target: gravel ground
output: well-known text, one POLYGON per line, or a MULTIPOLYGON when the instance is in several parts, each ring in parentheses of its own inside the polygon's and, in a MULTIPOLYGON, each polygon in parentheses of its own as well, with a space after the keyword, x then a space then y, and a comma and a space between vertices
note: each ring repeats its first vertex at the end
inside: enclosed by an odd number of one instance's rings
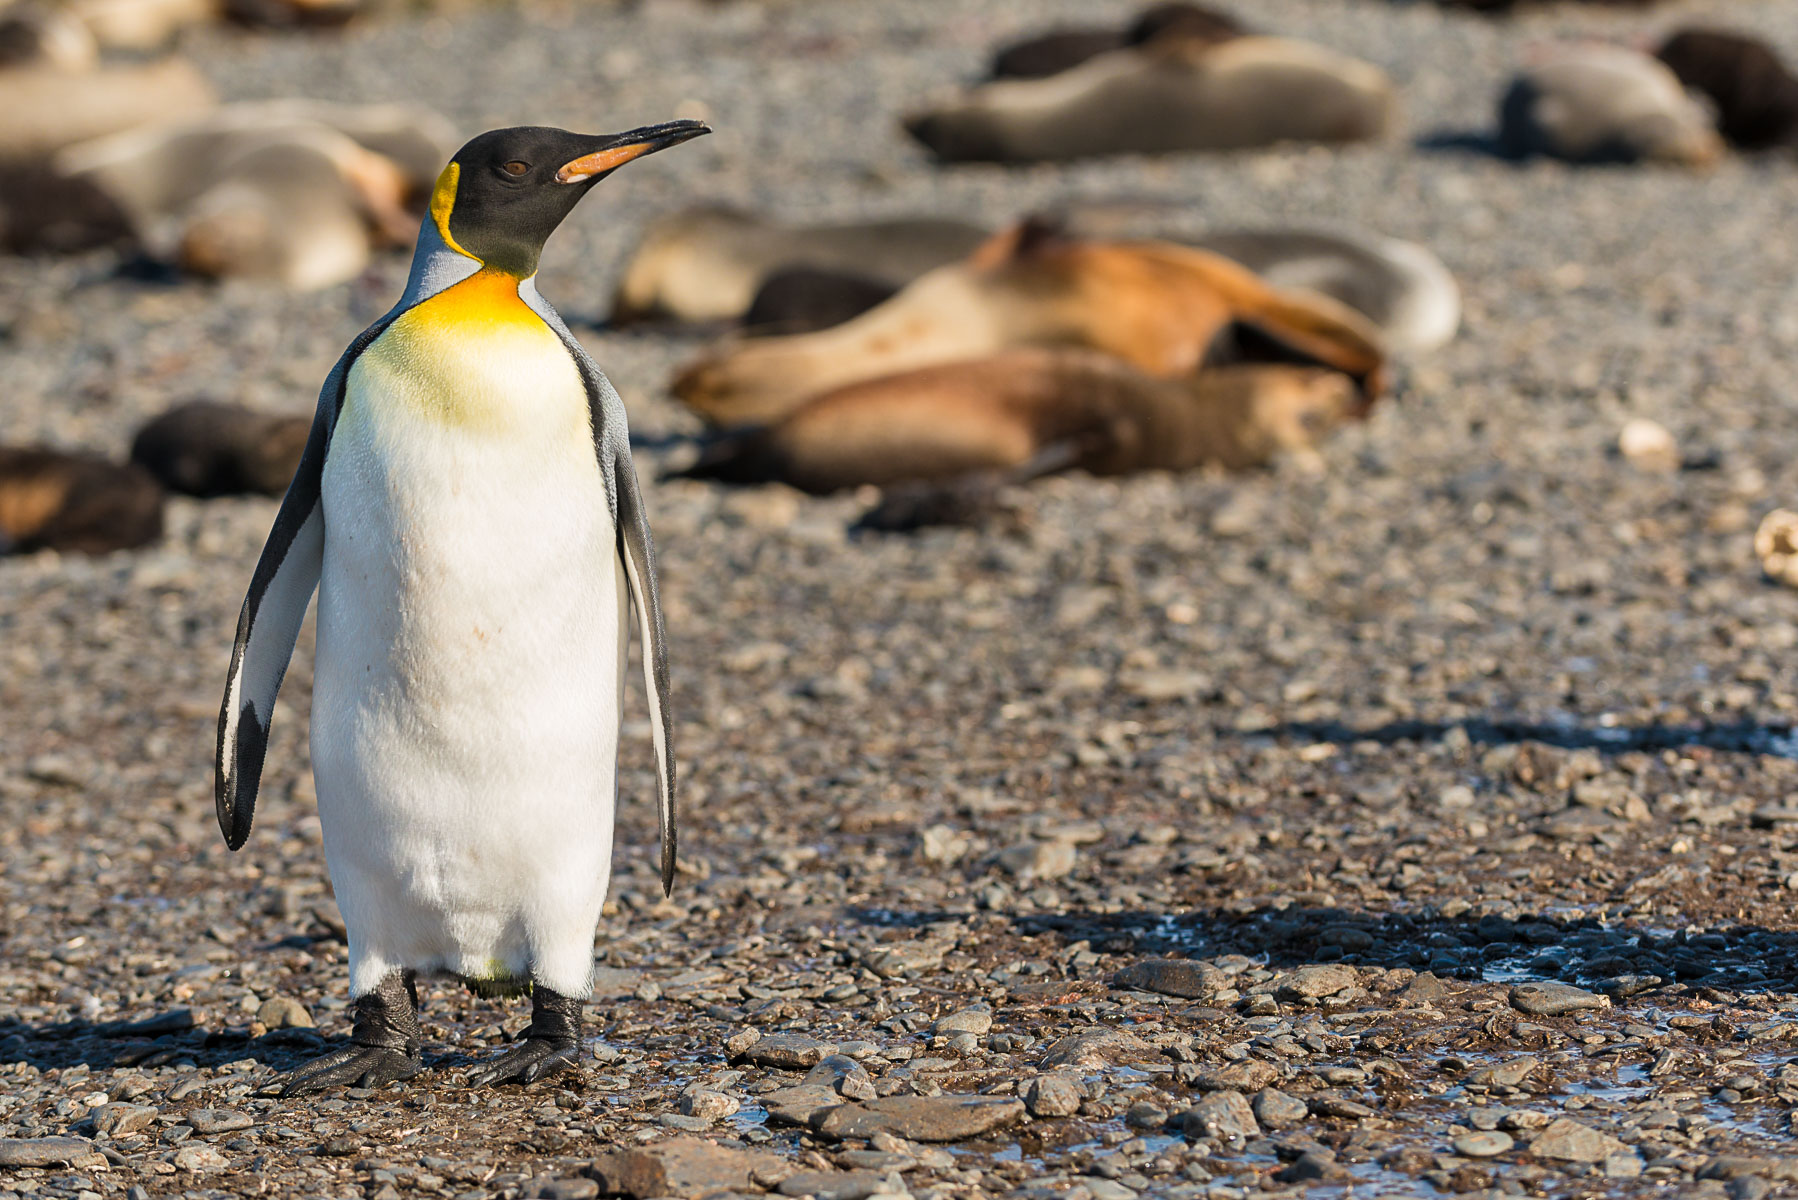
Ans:
MULTIPOLYGON (((224 851, 211 812, 212 729, 238 602, 275 505, 266 501, 176 502, 163 547, 104 559, 17 558, 0 565, 0 1135, 0 1185, 0 1200, 26 1195, 512 1196, 779 1190, 794 1195, 1242 1196, 1253 1193, 1765 1196, 1798 1192, 1798 715, 1798 595, 1762 581, 1749 549, 1754 520, 1798 492, 1786 374, 1798 356, 1793 162, 1731 160, 1710 173, 1503 164, 1471 150, 1418 148, 1488 126, 1500 85, 1531 44, 1568 34, 1630 39, 1699 17, 1759 30, 1798 61, 1798 5, 1690 2, 1640 14, 1551 9, 1504 23, 1380 3, 1263 0, 1258 25, 1323 40, 1384 65, 1406 93, 1408 136, 1377 147, 1008 170, 930 167, 895 129, 895 113, 975 72, 992 42, 1090 6, 993 0, 528 8, 385 19, 334 37, 198 34, 185 47, 228 95, 426 99, 469 129, 526 121, 615 129, 676 115, 709 116, 720 132, 607 182, 552 245, 541 280, 627 397, 648 474, 691 453, 670 436, 695 428, 661 389, 694 340, 596 329, 619 259, 650 215, 701 198, 769 208, 797 219, 929 211, 996 222, 1052 204, 1114 202, 1165 230, 1294 219, 1365 225, 1431 244, 1464 281, 1464 336, 1407 372, 1402 394, 1308 467, 1231 478, 1053 479, 1015 494, 1010 521, 898 539, 848 536, 863 500, 651 483, 672 647, 686 818, 675 896, 656 888, 647 723, 631 720, 617 870, 582 1072, 533 1090, 466 1091, 458 1072, 525 1023, 524 1006, 426 987, 427 1073, 403 1088, 279 1102, 266 1082, 347 1031, 345 950, 326 882, 306 754, 310 626, 277 713, 257 829, 244 853, 224 851), (1613 452, 1621 424, 1641 415, 1674 431, 1685 467, 1639 471, 1613 452)), ((0 406, 6 438, 121 452, 142 417, 201 396, 305 412, 338 349, 397 294, 404 259, 313 297, 131 278, 100 256, 54 263, 0 260, 0 406)))

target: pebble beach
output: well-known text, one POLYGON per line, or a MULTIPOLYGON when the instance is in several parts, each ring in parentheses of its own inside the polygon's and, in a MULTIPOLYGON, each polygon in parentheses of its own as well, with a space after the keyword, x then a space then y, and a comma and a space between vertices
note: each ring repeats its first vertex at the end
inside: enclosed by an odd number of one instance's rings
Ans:
MULTIPOLYGON (((178 46, 226 97, 423 102, 472 133, 522 122, 601 131, 696 116, 717 132, 606 181, 549 243, 538 282, 625 398, 659 550, 682 783, 681 867, 669 899, 658 886, 648 714, 634 675, 627 692, 618 841, 581 1069, 531 1089, 466 1090, 458 1076, 524 1026, 529 1006, 421 984, 427 1071, 404 1086, 279 1100, 269 1082, 348 1032, 346 946, 326 875, 306 742, 313 661, 309 620, 277 708, 254 833, 228 853, 212 811, 216 711, 240 602, 277 501, 172 499, 163 543, 135 553, 0 558, 0 1200, 31 1197, 784 1195, 1239 1200, 1252 1194, 1778 1197, 1798 1188, 1798 592, 1764 579, 1751 545, 1761 516, 1798 499, 1791 389, 1798 353, 1798 157, 1732 155, 1710 170, 1505 162, 1483 149, 1505 81, 1540 45, 1582 37, 1645 45, 1688 23, 1750 30, 1798 62, 1798 8, 1761 0, 1682 0, 1645 9, 1545 5, 1502 19, 1373 0, 1268 0, 1238 9, 1256 28, 1325 44, 1383 67, 1402 92, 1401 132, 1371 144, 1018 167, 933 165, 898 117, 980 75, 994 44, 1096 13, 1090 3, 965 0, 550 4, 381 9, 341 30, 270 35, 197 27, 178 46), (1312 456, 1243 475, 1055 476, 1012 491, 989 523, 895 537, 850 532, 871 499, 657 478, 691 460, 698 423, 665 389, 704 336, 604 327, 619 266, 651 218, 696 203, 732 204, 796 223, 926 214, 999 225, 1034 212, 1077 211, 1143 235, 1286 223, 1377 230, 1433 249, 1463 288, 1464 327, 1449 346, 1398 367, 1395 393, 1312 456), (1645 419, 1672 435, 1661 460, 1620 454, 1620 431, 1645 419)), ((333 360, 403 289, 408 256, 391 252, 355 282, 309 294, 180 280, 100 252, 69 258, 0 258, 0 424, 7 439, 122 456, 142 421, 189 399, 307 413, 333 360)))

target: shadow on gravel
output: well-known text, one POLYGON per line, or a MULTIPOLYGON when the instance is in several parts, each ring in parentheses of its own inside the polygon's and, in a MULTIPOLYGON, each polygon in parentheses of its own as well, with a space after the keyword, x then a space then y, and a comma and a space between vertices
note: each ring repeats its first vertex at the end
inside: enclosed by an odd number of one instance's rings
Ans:
POLYGON ((1402 721, 1369 728, 1357 728, 1338 722, 1293 722, 1247 733, 1219 728, 1219 738, 1273 738, 1312 743, 1323 742, 1346 744, 1364 740, 1383 744, 1438 741, 1459 728, 1475 746, 1537 742, 1563 749, 1589 749, 1608 754, 1699 747, 1718 752, 1768 754, 1798 759, 1798 733, 1791 727, 1738 722, 1724 724, 1652 725, 1633 727, 1587 727, 1574 724, 1500 720, 1448 722, 1402 721))
POLYGON ((155 1067, 184 1061, 213 1066, 247 1058, 285 1070, 326 1049, 328 1040, 312 1029, 283 1029, 253 1038, 246 1029, 209 1030, 196 1026, 190 1011, 180 1008, 140 1022, 93 1022, 78 1020, 57 1023, 33 1024, 10 1019, 0 1020, 0 1065, 24 1062, 40 1069, 63 1068, 83 1063, 93 1069, 140 1066, 155 1067))
MULTIPOLYGON (((1433 912, 1373 913, 1339 907, 1292 907, 1246 911, 1207 910, 1178 914, 1135 911, 1112 914, 1076 912, 1021 915, 1012 919, 1013 930, 1024 936, 1057 933, 1069 942, 1085 940, 1102 952, 1206 959, 1238 954, 1277 967, 1334 961, 1387 968, 1408 968, 1461 979, 1512 982, 1553 978, 1580 983, 1620 999, 1678 988, 1681 994, 1712 989, 1719 993, 1798 992, 1798 932, 1735 924, 1700 929, 1614 923, 1570 912, 1446 917, 1433 912)), ((909 927, 950 919, 952 914, 858 910, 851 917, 869 924, 909 927)))
POLYGON ((1506 150, 1492 130, 1468 130, 1442 129, 1419 136, 1414 144, 1418 150, 1426 152, 1454 152, 1479 154, 1509 162, 1523 162, 1523 158, 1506 150))

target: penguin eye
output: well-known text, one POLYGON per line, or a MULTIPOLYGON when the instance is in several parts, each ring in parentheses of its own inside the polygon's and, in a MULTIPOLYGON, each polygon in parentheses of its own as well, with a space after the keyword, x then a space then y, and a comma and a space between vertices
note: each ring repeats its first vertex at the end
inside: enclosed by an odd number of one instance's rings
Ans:
POLYGON ((522 161, 514 160, 506 163, 501 167, 502 172, 511 177, 516 178, 524 176, 530 169, 529 165, 522 161))

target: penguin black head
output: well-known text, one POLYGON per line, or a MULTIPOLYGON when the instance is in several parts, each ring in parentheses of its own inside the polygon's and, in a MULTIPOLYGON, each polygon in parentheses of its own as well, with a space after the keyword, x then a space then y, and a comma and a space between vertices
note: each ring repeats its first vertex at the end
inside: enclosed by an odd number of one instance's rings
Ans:
POLYGON ((514 127, 481 133, 459 150, 440 175, 431 197, 428 215, 449 247, 489 267, 523 279, 535 273, 542 245, 592 185, 629 161, 711 132, 701 121, 679 120, 616 134, 585 135, 548 127, 514 127))

